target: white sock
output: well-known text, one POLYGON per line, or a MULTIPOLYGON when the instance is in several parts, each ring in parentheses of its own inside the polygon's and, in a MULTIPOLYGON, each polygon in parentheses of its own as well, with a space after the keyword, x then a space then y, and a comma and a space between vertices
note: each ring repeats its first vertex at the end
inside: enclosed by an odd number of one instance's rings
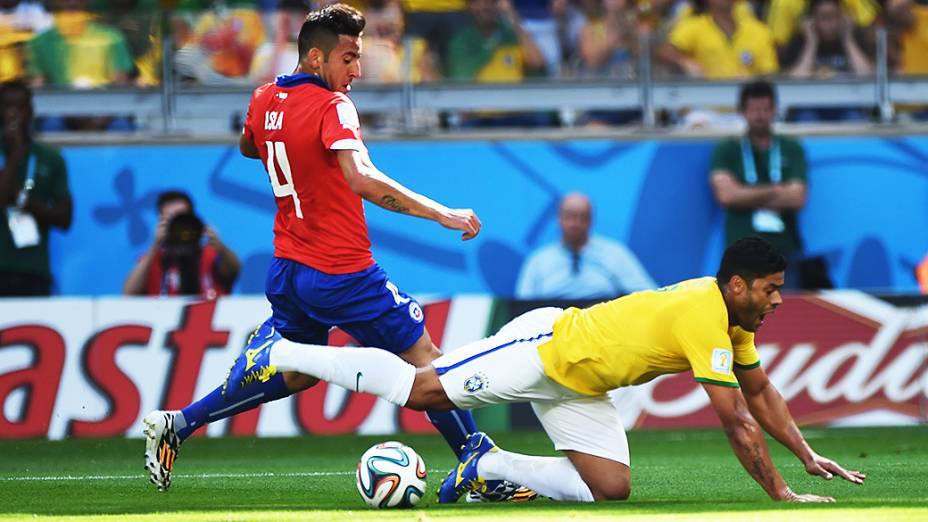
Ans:
POLYGON ((591 491, 567 457, 544 457, 524 455, 498 449, 498 451, 484 454, 477 463, 478 475, 486 480, 507 480, 522 485, 554 500, 567 501, 590 502, 594 501, 591 491))
POLYGON ((400 406, 405 406, 411 392, 416 373, 416 368, 399 357, 385 350, 373 348, 347 348, 296 343, 282 338, 271 347, 270 364, 282 372, 292 371, 312 376, 340 386, 348 390, 371 393, 400 406))

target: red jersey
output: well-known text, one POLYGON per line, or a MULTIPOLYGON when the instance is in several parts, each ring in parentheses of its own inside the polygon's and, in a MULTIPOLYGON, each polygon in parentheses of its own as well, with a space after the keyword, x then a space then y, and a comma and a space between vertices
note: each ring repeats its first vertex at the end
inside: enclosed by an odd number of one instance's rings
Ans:
POLYGON ((362 199, 350 189, 336 158, 336 150, 365 150, 361 135, 357 112, 351 100, 344 94, 329 90, 317 76, 299 74, 279 77, 276 82, 263 85, 253 92, 243 131, 256 145, 269 176, 278 207, 274 227, 275 256, 296 261, 328 274, 343 274, 361 271, 373 265, 362 199))
MULTIPOLYGON (((218 267, 219 258, 218 253, 211 245, 205 245, 201 251, 198 267, 198 276, 200 287, 200 296, 205 299, 212 300, 224 295, 230 294, 233 281, 226 281, 220 275, 218 267)), ((171 296, 182 295, 180 267, 175 264, 165 266, 161 250, 157 250, 153 255, 146 281, 145 294, 150 296, 165 295, 171 296)))

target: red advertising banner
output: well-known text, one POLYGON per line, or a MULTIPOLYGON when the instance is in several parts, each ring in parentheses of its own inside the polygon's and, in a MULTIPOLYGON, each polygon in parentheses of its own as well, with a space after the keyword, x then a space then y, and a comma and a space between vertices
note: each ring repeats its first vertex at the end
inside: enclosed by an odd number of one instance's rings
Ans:
MULTIPOLYGON (((928 418, 928 306, 898 307, 872 296, 852 291, 836 291, 810 295, 785 297, 784 303, 765 323, 756 334, 756 342, 763 366, 774 384, 787 401, 791 412, 800 425, 902 425, 926 422, 928 418)), ((642 387, 616 392, 614 399, 629 426, 648 427, 714 426, 719 423, 701 386, 687 372, 657 380, 642 387)))
MULTIPOLYGON (((0 438, 140 436, 139 421, 149 410, 182 407, 217 387, 251 331, 270 313, 264 298, 233 297, 205 303, 176 298, 29 299, 0 300, 0 438)), ((902 307, 854 291, 839 291, 789 297, 756 335, 762 363, 801 425, 901 425, 925 422, 928 417, 928 306, 902 307)), ((205 431, 208 436, 236 435, 289 436, 305 433, 382 433, 431 431, 423 414, 399 408, 368 395, 351 393, 325 383, 293 397, 271 403, 231 419, 211 424, 205 431)), ((718 422, 701 387, 687 372, 612 393, 627 427, 717 426, 718 422)), ((484 296, 462 296, 447 300, 424 300, 427 325, 433 338, 447 351, 485 336, 495 300, 484 296)), ((351 338, 336 329, 329 338, 333 345, 351 344, 351 338)))
MULTIPOLYGON (((219 386, 229 366, 241 350, 249 333, 271 313, 264 298, 232 298, 211 302, 197 302, 179 298, 43 299, 0 300, 0 438, 140 436, 139 420, 152 409, 179 409, 219 386)), ((208 425, 207 435, 255 435, 282 436, 306 433, 366 433, 421 432, 434 430, 424 414, 400 408, 369 395, 350 393, 340 388, 322 383, 303 393, 265 405, 227 421, 208 425)), ((453 300, 423 301, 427 327, 436 342, 459 346, 483 337, 493 301, 487 297, 464 297, 453 300)), ((354 344, 352 339, 338 329, 330 333, 330 345, 354 344)))

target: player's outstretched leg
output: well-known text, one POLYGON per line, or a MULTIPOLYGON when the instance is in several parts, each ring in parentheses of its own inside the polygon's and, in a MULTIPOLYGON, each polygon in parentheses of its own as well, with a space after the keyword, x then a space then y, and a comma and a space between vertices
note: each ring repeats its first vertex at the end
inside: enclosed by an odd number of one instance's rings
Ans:
MULTIPOLYGON (((385 350, 366 348, 337 347, 298 343, 281 338, 247 356, 243 353, 230 372, 223 387, 228 394, 233 393, 237 396, 252 396, 262 384, 261 376, 273 371, 276 376, 284 372, 296 372, 335 384, 351 391, 371 393, 401 407, 407 404, 416 376, 416 368, 399 357, 385 350)), ((416 407, 423 411, 427 407, 416 407)))
MULTIPOLYGON (((229 417, 254 408, 261 404, 289 396, 293 392, 288 387, 281 373, 266 370, 266 374, 256 379, 248 394, 227 393, 224 384, 197 401, 180 410, 154 410, 143 419, 143 433, 146 439, 145 468, 149 473, 151 482, 162 492, 171 486, 171 476, 181 443, 197 429, 209 423, 229 417)), ((252 333, 236 363, 243 360, 243 367, 259 352, 281 337, 268 320, 252 333)))
POLYGON ((440 503, 452 503, 457 501, 459 497, 465 493, 473 491, 486 491, 486 481, 478 474, 477 467, 479 461, 485 454, 498 451, 491 438, 482 432, 477 432, 470 435, 459 459, 459 464, 448 475, 439 487, 438 498, 440 503))

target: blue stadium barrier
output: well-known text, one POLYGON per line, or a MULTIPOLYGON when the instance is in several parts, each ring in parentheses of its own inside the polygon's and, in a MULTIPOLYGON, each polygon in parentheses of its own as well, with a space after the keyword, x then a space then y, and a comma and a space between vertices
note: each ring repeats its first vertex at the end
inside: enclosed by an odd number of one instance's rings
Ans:
MULTIPOLYGON (((530 251, 559 238, 555 212, 558 197, 574 189, 589 194, 593 202, 595 232, 628 243, 659 285, 714 272, 723 248, 722 214, 711 195, 706 176, 713 142, 705 141, 411 141, 370 143, 371 156, 380 168, 403 183, 450 206, 475 208, 485 229, 475 241, 461 242, 458 235, 427 221, 412 219, 369 206, 367 214, 376 259, 406 292, 438 294, 487 293, 511 296, 519 266, 530 251)), ((116 295, 134 262, 150 244, 156 219, 154 201, 159 190, 181 188, 193 194, 198 212, 240 256, 245 266, 236 293, 260 293, 272 249, 273 202, 267 178, 259 162, 242 158, 232 145, 135 145, 123 146, 64 147, 75 205, 74 225, 68 233, 52 235, 53 268, 58 293, 69 295, 116 295)), ((913 270, 928 248, 928 136, 910 137, 812 137, 803 139, 810 163, 810 196, 800 221, 808 253, 828 258, 832 278, 839 286, 909 292, 917 289, 913 270)))

